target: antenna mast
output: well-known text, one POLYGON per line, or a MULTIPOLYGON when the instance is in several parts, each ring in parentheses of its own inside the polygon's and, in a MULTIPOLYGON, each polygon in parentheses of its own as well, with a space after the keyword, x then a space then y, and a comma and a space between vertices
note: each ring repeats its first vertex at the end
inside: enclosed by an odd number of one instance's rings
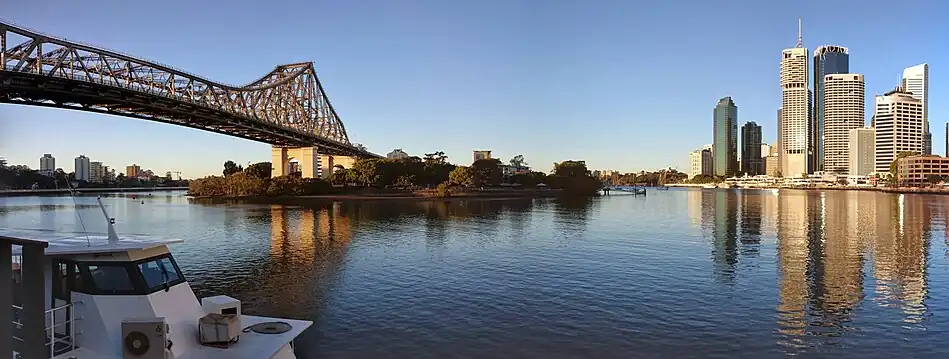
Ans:
POLYGON ((800 17, 798 19, 798 34, 796 47, 798 48, 802 48, 803 47, 802 28, 802 21, 800 17))

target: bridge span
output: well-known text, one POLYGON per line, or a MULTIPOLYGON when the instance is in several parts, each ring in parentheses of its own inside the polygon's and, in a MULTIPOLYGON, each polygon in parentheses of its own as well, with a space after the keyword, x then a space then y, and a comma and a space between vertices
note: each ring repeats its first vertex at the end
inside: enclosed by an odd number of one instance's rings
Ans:
POLYGON ((274 175, 287 174, 290 160, 298 160, 304 177, 315 177, 322 161, 323 177, 330 176, 335 163, 347 167, 357 158, 376 158, 381 157, 350 141, 344 125, 329 100, 311 62, 280 65, 262 77, 245 85, 238 86, 219 83, 166 65, 48 35, 9 23, 0 22, 0 103, 6 103, 87 111, 141 119, 193 128, 266 143, 273 146, 274 175))

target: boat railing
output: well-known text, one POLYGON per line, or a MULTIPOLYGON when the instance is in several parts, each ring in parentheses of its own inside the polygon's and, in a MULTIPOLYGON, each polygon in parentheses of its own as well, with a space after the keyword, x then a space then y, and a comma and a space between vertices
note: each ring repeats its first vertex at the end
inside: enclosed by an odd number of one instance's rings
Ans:
MULTIPOLYGON (((75 331, 73 303, 69 303, 45 311, 48 326, 44 329, 47 336, 47 351, 51 358, 76 349, 75 331), (60 319, 59 323, 56 319, 60 319)), ((17 336, 18 331, 22 329, 23 325, 20 320, 23 307, 18 305, 13 305, 14 344, 14 351, 22 352, 16 349, 23 345, 24 340, 17 336)))

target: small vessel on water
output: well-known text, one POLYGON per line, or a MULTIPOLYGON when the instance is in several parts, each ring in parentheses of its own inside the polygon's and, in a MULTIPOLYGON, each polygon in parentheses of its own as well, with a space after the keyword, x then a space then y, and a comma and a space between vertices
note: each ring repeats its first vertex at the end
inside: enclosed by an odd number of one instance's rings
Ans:
POLYGON ((311 325, 310 321, 247 315, 242 313, 240 300, 221 295, 197 299, 167 245, 183 242, 179 239, 167 239, 136 235, 118 235, 100 198, 96 200, 107 222, 107 234, 63 233, 42 230, 0 229, 0 276, 12 274, 13 281, 4 281, 0 289, 0 321, 14 324, 0 327, 0 352, 13 353, 13 359, 51 358, 56 359, 296 359, 292 341, 311 325))

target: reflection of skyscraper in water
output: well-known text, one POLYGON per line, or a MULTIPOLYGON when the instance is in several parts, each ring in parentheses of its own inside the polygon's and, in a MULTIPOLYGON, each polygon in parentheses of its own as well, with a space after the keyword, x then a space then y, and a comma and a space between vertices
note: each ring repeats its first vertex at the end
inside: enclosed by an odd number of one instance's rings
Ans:
POLYGON ((877 227, 883 233, 878 233, 874 247, 874 274, 877 282, 876 289, 876 299, 884 305, 895 304, 899 306, 906 317, 904 321, 910 323, 920 323, 924 318, 926 307, 924 300, 928 291, 926 273, 930 236, 932 213, 926 201, 919 196, 907 196, 903 194, 889 197, 893 199, 879 204, 884 211, 892 219, 877 227))
POLYGON ((737 212, 738 204, 736 191, 726 190, 728 191, 713 191, 714 197, 702 197, 709 198, 712 203, 708 207, 712 208, 714 223, 712 230, 713 249, 712 258, 716 277, 730 281, 734 279, 738 260, 737 255, 737 212))
POLYGON ((701 226, 702 222, 702 194, 707 191, 698 190, 690 190, 686 192, 687 198, 687 210, 691 224, 695 226, 701 226))
POLYGON ((777 240, 777 258, 779 270, 779 302, 778 306, 779 318, 779 330, 782 334, 795 336, 804 334, 807 325, 805 312, 808 295, 807 271, 808 261, 808 231, 813 224, 808 222, 809 206, 809 197, 807 193, 797 192, 782 192, 778 197, 777 240))
POLYGON ((759 248, 761 234, 762 216, 762 197, 769 194, 754 192, 744 192, 741 196, 741 209, 740 228, 742 248, 742 254, 757 256, 759 248))
POLYGON ((849 321, 853 310, 863 297, 863 260, 860 239, 857 229, 857 191, 823 193, 821 199, 823 219, 823 240, 811 244, 813 266, 820 268, 812 279, 815 288, 811 299, 816 305, 814 312, 820 317, 822 333, 840 334, 842 323, 849 321), (812 249, 817 245, 821 246, 819 251, 812 249))

